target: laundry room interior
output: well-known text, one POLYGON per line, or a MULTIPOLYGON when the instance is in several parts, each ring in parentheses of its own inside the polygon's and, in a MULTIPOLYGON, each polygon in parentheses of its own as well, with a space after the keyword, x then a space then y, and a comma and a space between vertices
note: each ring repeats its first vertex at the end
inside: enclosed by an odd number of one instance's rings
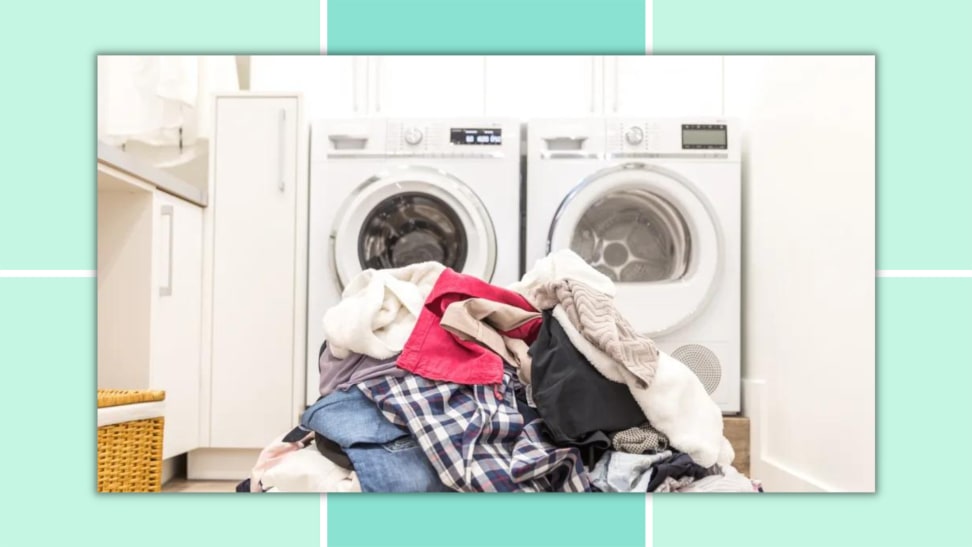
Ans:
POLYGON ((206 492, 563 492, 706 493, 875 492, 875 223, 875 56, 677 56, 358 56, 348 55, 110 56, 98 57, 97 231, 99 491, 206 492), (123 462, 121 435, 148 454, 123 462))

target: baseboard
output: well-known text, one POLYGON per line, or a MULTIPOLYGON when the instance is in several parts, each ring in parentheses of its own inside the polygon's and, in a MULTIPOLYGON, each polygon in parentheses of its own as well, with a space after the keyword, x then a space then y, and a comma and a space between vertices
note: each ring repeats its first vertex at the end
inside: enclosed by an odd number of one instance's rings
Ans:
POLYGON ((249 477, 260 453, 261 449, 213 449, 198 449, 188 453, 187 479, 192 480, 232 480, 241 481, 249 477))
POLYGON ((768 442, 764 434, 769 429, 765 426, 770 417, 768 412, 764 412, 765 395, 768 389, 766 380, 760 379, 744 379, 742 383, 743 406, 745 414, 751 419, 751 449, 750 460, 751 478, 760 480, 767 492, 840 492, 844 490, 816 479, 811 476, 788 465, 769 453, 768 442))

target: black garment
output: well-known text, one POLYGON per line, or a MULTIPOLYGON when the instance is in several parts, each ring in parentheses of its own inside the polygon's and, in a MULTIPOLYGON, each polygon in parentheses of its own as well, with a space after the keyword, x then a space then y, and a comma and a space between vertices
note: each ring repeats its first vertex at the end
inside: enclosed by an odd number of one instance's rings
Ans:
POLYGON ((686 453, 674 453, 671 457, 656 463, 653 467, 652 475, 647 488, 649 492, 654 491, 668 476, 677 479, 689 476, 697 480, 707 476, 721 474, 721 470, 718 465, 714 465, 708 468, 704 468, 697 464, 686 453))
POLYGON ((250 485, 252 480, 248 478, 239 483, 235 488, 235 492, 240 493, 251 493, 251 489, 250 485))
POLYGON ((326 458, 337 465, 346 469, 354 469, 353 464, 350 459, 341 447, 336 443, 318 433, 315 433, 315 443, 319 452, 326 458))
POLYGON ((563 445, 590 445, 590 434, 598 432, 608 448, 611 442, 605 432, 617 431, 640 425, 647 420, 625 384, 612 382, 600 374, 574 346, 549 309, 542 312, 542 323, 537 338, 529 350, 532 360, 533 398, 554 442, 563 445))

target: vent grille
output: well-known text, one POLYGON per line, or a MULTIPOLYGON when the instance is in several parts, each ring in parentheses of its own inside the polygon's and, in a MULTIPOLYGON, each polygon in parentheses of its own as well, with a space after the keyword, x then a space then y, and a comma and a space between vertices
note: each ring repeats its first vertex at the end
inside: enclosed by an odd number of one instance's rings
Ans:
POLYGON ((679 347, 672 353, 673 357, 686 365, 699 378, 706 390, 710 395, 717 389, 721 381, 722 371, 720 362, 715 353, 705 346, 694 344, 690 344, 679 347))

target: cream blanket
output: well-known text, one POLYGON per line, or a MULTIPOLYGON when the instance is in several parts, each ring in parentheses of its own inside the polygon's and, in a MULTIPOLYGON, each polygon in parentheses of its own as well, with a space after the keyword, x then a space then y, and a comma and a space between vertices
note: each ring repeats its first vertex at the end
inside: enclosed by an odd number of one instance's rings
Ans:
POLYGON ((353 352, 379 359, 386 359, 401 352, 413 329, 426 299, 445 267, 437 262, 425 262, 400 268, 380 270, 369 269, 362 272, 352 279, 343 292, 341 302, 326 311, 323 320, 324 336, 331 352, 336 358, 343 359, 353 352))

